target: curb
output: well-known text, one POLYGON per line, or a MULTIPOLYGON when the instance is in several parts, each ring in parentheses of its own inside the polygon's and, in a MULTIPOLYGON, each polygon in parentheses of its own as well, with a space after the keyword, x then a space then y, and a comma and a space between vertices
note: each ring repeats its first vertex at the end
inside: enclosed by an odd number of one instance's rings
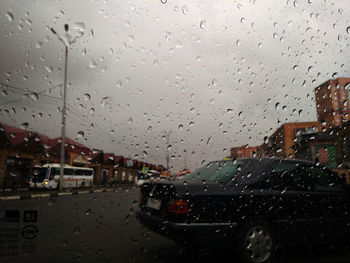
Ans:
POLYGON ((52 198, 56 197, 63 196, 77 195, 94 193, 111 192, 119 192, 137 189, 136 185, 131 187, 132 188, 123 188, 99 189, 93 190, 93 189, 78 191, 67 192, 55 193, 32 194, 17 195, 13 196, 8 196, 0 197, 0 201, 13 200, 25 200, 39 198, 48 198, 48 197, 52 198))

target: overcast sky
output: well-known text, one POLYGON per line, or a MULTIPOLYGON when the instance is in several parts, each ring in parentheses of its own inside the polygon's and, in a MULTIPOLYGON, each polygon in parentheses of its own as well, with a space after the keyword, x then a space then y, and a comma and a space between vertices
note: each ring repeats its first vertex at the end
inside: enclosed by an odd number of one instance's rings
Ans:
POLYGON ((64 70, 64 46, 50 30, 51 26, 64 38, 64 23, 70 24, 69 32, 73 38, 84 30, 84 35, 69 48, 68 77, 68 111, 67 135, 90 147, 158 164, 165 164, 165 131, 171 131, 170 144, 171 165, 174 172, 184 166, 184 157, 187 151, 187 164, 192 169, 206 162, 228 156, 231 147, 247 144, 258 145, 284 122, 305 121, 315 121, 316 117, 313 88, 331 78, 349 76, 350 1, 346 0, 250 1, 186 1, 172 0, 126 1, 69 1, 24 1, 2 0, 0 4, 0 82, 17 88, 0 88, 0 121, 17 126, 27 122, 30 130, 34 130, 52 137, 60 136, 61 109, 62 101, 52 97, 60 97, 64 70))

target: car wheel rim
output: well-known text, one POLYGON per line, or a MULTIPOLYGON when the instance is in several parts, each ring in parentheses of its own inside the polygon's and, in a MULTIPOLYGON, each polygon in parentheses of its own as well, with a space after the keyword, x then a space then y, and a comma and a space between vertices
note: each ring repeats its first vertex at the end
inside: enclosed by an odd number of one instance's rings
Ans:
POLYGON ((255 226, 251 228, 250 228, 245 238, 245 249, 252 261, 258 263, 264 262, 271 256, 272 244, 272 238, 270 232, 265 228, 261 226, 255 226))

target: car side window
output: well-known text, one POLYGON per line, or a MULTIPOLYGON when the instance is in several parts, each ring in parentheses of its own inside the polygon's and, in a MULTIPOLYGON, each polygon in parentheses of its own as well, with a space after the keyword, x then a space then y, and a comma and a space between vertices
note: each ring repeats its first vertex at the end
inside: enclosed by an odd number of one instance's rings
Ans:
POLYGON ((325 168, 319 167, 310 167, 307 171, 312 183, 312 188, 314 191, 323 192, 334 192, 345 191, 341 183, 335 175, 329 170, 325 168))
POLYGON ((282 190, 304 191, 310 189, 310 186, 305 177, 302 176, 301 169, 293 164, 286 164, 281 163, 273 165, 273 169, 269 172, 267 172, 262 181, 261 187, 265 189, 279 190, 284 191, 282 190))

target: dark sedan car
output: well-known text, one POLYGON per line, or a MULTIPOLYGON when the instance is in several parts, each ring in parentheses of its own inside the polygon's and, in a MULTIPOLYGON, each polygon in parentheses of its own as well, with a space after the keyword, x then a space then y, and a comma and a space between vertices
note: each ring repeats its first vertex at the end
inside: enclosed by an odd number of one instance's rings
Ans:
POLYGON ((143 225, 152 230, 183 244, 197 244, 209 242, 222 246, 231 246, 246 262, 267 262, 271 260, 277 247, 281 245, 292 245, 304 242, 310 243, 318 241, 332 239, 350 234, 350 211, 349 192, 342 183, 339 178, 326 168, 303 161, 268 158, 248 158, 229 161, 221 161, 213 162, 183 177, 179 180, 144 184, 140 190, 140 208, 137 214, 137 218, 143 225))

